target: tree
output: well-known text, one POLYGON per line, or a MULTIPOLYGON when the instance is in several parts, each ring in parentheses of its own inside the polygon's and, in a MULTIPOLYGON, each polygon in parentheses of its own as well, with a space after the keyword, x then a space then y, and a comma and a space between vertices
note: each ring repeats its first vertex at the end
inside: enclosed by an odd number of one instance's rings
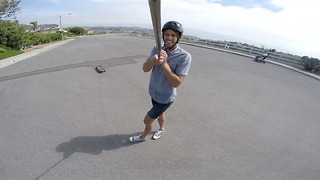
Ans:
POLYGON ((26 31, 24 26, 20 25, 19 25, 18 21, 0 20, 0 44, 1 44, 12 49, 18 50, 22 48, 25 44, 27 36, 26 35, 26 31))
POLYGON ((274 49, 270 49, 269 52, 276 52, 276 50, 274 49))
POLYGON ((80 27, 73 27, 68 29, 69 32, 78 36, 80 35, 84 35, 85 33, 85 29, 84 29, 80 27))
POLYGON ((307 71, 317 70, 320 66, 320 60, 316 58, 309 58, 308 56, 304 56, 300 59, 299 63, 305 67, 303 68, 307 71))
POLYGON ((32 25, 32 29, 33 31, 37 31, 38 23, 37 21, 33 21, 29 23, 32 25))
POLYGON ((20 12, 20 7, 19 9, 18 4, 22 1, 20 0, 0 0, 0 20, 3 19, 9 19, 13 17, 14 20, 16 18, 15 15, 19 10, 20 12))

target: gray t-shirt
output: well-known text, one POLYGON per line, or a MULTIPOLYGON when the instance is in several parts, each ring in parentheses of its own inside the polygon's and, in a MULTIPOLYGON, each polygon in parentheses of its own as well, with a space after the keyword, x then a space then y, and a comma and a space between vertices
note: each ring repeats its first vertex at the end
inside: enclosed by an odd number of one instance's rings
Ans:
MULTIPOLYGON (((177 95, 176 90, 170 83, 165 76, 161 67, 161 65, 155 65, 152 70, 149 85, 149 93, 152 99, 159 103, 164 104, 174 101, 177 95)), ((168 54, 168 56, 167 61, 172 71, 177 75, 184 75, 184 76, 188 75, 188 72, 191 64, 192 58, 190 54, 180 47, 178 46, 168 54)), ((158 53, 158 51, 156 47, 155 46, 152 50, 148 60, 151 60, 154 55, 158 53)))

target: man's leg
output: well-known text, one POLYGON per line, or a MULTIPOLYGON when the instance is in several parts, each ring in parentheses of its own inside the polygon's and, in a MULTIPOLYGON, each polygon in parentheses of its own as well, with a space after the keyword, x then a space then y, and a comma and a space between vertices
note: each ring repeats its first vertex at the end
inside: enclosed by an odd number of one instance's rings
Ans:
POLYGON ((142 135, 141 134, 141 139, 145 140, 147 136, 152 130, 152 124, 154 120, 155 119, 153 119, 147 114, 144 119, 145 129, 142 135))
POLYGON ((165 114, 163 113, 159 116, 158 121, 160 128, 160 130, 164 131, 165 129, 164 123, 165 121, 165 114))
POLYGON ((165 120, 165 116, 163 112, 159 117, 158 120, 159 126, 160 126, 159 130, 155 131, 152 137, 153 140, 155 140, 159 139, 162 133, 164 132, 165 128, 164 124, 165 120))

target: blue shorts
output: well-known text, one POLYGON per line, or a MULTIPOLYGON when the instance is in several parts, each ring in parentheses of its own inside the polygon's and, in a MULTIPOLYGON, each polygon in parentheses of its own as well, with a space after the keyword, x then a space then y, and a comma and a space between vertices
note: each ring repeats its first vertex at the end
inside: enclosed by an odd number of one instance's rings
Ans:
POLYGON ((157 102, 152 99, 152 104, 153 106, 148 113, 147 113, 150 118, 155 119, 156 119, 162 114, 172 105, 173 101, 166 104, 161 104, 157 102))

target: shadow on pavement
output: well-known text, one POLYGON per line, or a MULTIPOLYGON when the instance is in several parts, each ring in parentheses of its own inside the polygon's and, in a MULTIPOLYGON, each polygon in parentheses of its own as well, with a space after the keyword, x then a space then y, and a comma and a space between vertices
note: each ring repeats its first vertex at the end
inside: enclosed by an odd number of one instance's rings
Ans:
POLYGON ((57 166, 74 153, 84 153, 96 155, 101 154, 104 149, 106 151, 118 149, 122 147, 127 147, 132 145, 134 144, 128 141, 129 137, 132 136, 137 135, 142 133, 140 132, 136 132, 138 133, 130 134, 117 134, 105 136, 82 136, 76 137, 67 142, 62 143, 57 146, 56 149, 57 152, 62 152, 63 154, 63 158, 57 162, 48 169, 42 173, 42 174, 35 178, 36 180, 40 179, 44 176, 50 171, 57 166))
POLYGON ((127 147, 131 145, 132 145, 132 143, 128 141, 128 138, 133 135, 140 134, 138 133, 130 135, 126 134, 119 134, 104 136, 84 136, 76 137, 67 142, 62 143, 57 146, 56 149, 57 152, 63 152, 63 158, 67 158, 72 155, 72 154, 77 152, 91 154, 96 155, 101 154, 104 149, 106 151, 118 149, 122 147, 127 147))

